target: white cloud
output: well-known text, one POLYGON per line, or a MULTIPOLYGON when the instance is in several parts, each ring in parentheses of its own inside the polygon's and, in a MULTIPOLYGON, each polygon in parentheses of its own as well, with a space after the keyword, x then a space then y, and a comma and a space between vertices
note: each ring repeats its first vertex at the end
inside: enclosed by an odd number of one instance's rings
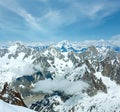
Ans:
MULTIPOLYGON (((24 1, 10 0, 6 0, 2 1, 2 0, 0 1, 0 5, 1 5, 20 16, 22 18, 26 21, 26 24, 22 23, 25 25, 27 24, 29 28, 27 29, 34 34, 32 35, 35 36, 36 36, 35 32, 42 32, 42 34, 41 35, 45 37, 49 36, 50 37, 58 37, 58 35, 55 35, 62 31, 65 26, 68 26, 75 23, 78 28, 79 26, 79 29, 82 29, 91 27, 99 25, 102 23, 104 23, 105 19, 104 19, 120 9, 120 5, 118 0, 114 1, 110 0, 111 1, 105 0, 100 1, 92 0, 60 0, 56 1, 50 0, 52 1, 46 0, 37 0, 33 1, 42 4, 40 8, 37 4, 35 9, 36 9, 40 10, 36 12, 33 7, 32 11, 25 7, 27 5, 23 6, 22 7, 22 3, 24 3, 24 1), (57 6, 53 6, 54 3, 57 6), (38 16, 32 16, 36 14, 38 16), (40 11, 40 13, 40 14, 37 13, 40 11)), ((14 21, 8 20, 10 22, 14 25, 17 23, 12 22, 14 21)), ((0 15, 1 17, 1 13, 0 15)))
POLYGON ((118 35, 113 35, 109 41, 111 44, 115 45, 120 46, 120 34, 116 34, 118 35))
POLYGON ((18 11, 20 16, 24 18, 30 25, 38 30, 43 31, 41 32, 45 32, 44 28, 40 26, 36 19, 37 18, 35 18, 30 14, 26 11, 22 9, 19 9, 18 11))
POLYGON ((15 13, 24 19, 31 27, 32 28, 34 28, 43 32, 45 31, 43 27, 40 26, 37 22, 35 17, 34 17, 23 8, 15 1, 13 0, 8 0, 10 1, 4 0, 6 1, 0 1, 0 5, 1 5, 11 11, 15 13))
POLYGON ((76 14, 80 14, 79 13, 89 18, 90 19, 100 19, 98 18, 103 19, 105 17, 109 16, 110 15, 114 12, 118 10, 120 7, 119 3, 118 2, 114 2, 113 0, 113 2, 111 1, 107 2, 109 1, 98 1, 94 0, 92 1, 86 2, 88 1, 84 2, 80 2, 76 1, 78 2, 73 2, 72 5, 77 12, 76 14))
POLYGON ((91 26, 98 25, 102 22, 104 22, 104 18, 105 18, 112 14, 120 8, 120 6, 118 2, 110 1, 108 2, 107 0, 103 1, 99 1, 93 0, 92 2, 88 0, 83 2, 83 1, 74 0, 70 1, 66 0, 67 1, 61 1, 61 3, 66 4, 66 7, 57 9, 54 9, 48 5, 48 7, 46 8, 51 9, 41 17, 39 18, 39 22, 44 26, 52 28, 60 28, 58 27, 69 25, 76 22, 81 25, 81 27, 90 25, 91 26))
POLYGON ((52 29, 58 28, 62 26, 65 26, 70 24, 74 22, 75 21, 75 17, 74 16, 72 17, 71 18, 69 14, 63 14, 66 13, 62 10, 55 10, 57 11, 53 10, 51 10, 49 11, 44 15, 42 17, 38 18, 39 23, 40 23, 44 26, 51 29, 54 28, 52 29))
MULTIPOLYGON (((120 8, 120 6, 118 2, 110 1, 108 3, 108 0, 100 1, 93 0, 92 2, 88 0, 84 1, 74 0, 69 1, 69 0, 64 1, 60 0, 58 0, 60 3, 60 5, 63 4, 66 6, 63 8, 59 8, 59 9, 51 7, 51 6, 47 1, 49 0, 39 0, 37 1, 47 2, 47 8, 45 4, 45 6, 43 6, 43 10, 46 10, 46 12, 38 17, 37 18, 32 16, 32 14, 28 13, 25 9, 18 4, 16 0, 7 0, 3 1, 0 1, 0 4, 12 11, 26 20, 29 25, 31 25, 31 27, 35 28, 43 32, 48 29, 53 29, 58 28, 64 25, 64 26, 69 25, 76 22, 79 22, 79 24, 83 24, 84 21, 84 26, 89 23, 92 25, 95 24, 102 22, 105 17, 107 17, 116 11, 120 8), (87 20, 87 23, 86 22, 85 20, 87 20), (91 24, 91 22, 92 22, 94 23, 91 24)), ((34 13, 33 11, 32 13, 34 13)))
POLYGON ((50 80, 52 79, 47 79, 45 80, 44 80, 37 82, 34 89, 32 90, 35 92, 36 92, 51 93, 55 91, 62 91, 66 93, 67 94, 71 94, 71 95, 75 94, 79 94, 83 91, 81 90, 86 90, 89 86, 88 84, 82 81, 79 81, 71 82, 65 79, 58 79, 50 80))
POLYGON ((113 40, 120 41, 120 34, 119 34, 112 36, 111 40, 112 39, 113 40))

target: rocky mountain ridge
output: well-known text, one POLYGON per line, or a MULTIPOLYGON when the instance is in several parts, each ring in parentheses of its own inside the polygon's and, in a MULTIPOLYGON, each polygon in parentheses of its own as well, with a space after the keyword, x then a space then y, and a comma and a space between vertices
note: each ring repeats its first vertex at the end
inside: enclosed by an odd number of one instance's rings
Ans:
MULTIPOLYGON (((110 94, 110 98, 113 96, 109 92, 111 87, 112 86, 106 83, 106 79, 111 81, 111 82, 119 85, 114 85, 119 87, 120 81, 120 47, 107 44, 105 42, 98 44, 88 46, 86 45, 78 45, 81 43, 71 43, 64 41, 57 44, 52 44, 39 47, 31 46, 27 46, 20 43, 16 43, 13 45, 6 47, 1 47, 0 52, 0 59, 1 65, 0 72, 1 86, 7 81, 18 91, 24 96, 22 97, 28 97, 32 95, 45 94, 45 98, 31 105, 31 109, 37 110, 39 112, 43 108, 47 111, 51 112, 55 111, 59 112, 64 110, 65 112, 74 110, 76 112, 82 108, 76 110, 77 106, 81 106, 80 102, 83 102, 80 99, 83 99, 83 101, 86 101, 83 97, 77 100, 79 103, 71 104, 70 109, 64 109, 65 105, 73 99, 81 95, 87 99, 88 102, 91 98, 99 97, 98 96, 102 91, 102 94, 110 94), (65 86, 73 85, 78 89, 78 94, 74 94, 68 93, 62 89, 58 88, 53 84, 60 83, 58 79, 58 82, 55 80, 60 78, 64 80, 65 86), (40 81, 40 84, 44 83, 44 81, 49 82, 50 87, 46 89, 51 89, 54 85, 55 89, 51 93, 40 90, 36 91, 38 92, 31 91, 36 88, 36 83, 40 81), (77 85, 79 81, 82 81, 90 86, 85 89, 79 91, 79 87, 82 85, 77 85), (46 97, 48 101, 53 103, 47 103, 43 104, 40 102, 46 102, 46 97), (60 99, 64 97, 68 97, 65 101, 60 99), (50 80, 52 81, 46 81, 46 79, 50 80), (53 108, 53 104, 54 106, 56 108, 53 108), (51 83, 54 82, 56 83, 51 83)), ((89 106, 88 112, 92 112, 96 108, 94 104, 93 106, 89 106)), ((82 111, 86 112, 85 109, 82 111)), ((114 96, 117 98, 119 96, 114 96)))

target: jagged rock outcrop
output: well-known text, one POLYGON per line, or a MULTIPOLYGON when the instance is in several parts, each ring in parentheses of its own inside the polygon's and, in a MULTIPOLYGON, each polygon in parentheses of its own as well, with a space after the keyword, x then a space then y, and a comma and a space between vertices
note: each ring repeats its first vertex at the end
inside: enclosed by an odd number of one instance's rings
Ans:
POLYGON ((79 63, 76 67, 77 68, 75 68, 70 72, 68 72, 65 76, 65 78, 71 81, 76 81, 81 80, 89 84, 90 85, 86 92, 87 92, 88 95, 91 96, 95 95, 100 90, 106 93, 107 93, 107 88, 105 84, 103 82, 101 78, 99 80, 95 75, 96 70, 97 72, 96 67, 95 69, 92 63, 91 63, 87 60, 86 59, 83 63, 79 63))
POLYGON ((37 72, 32 75, 27 75, 22 77, 18 77, 17 79, 12 82, 12 85, 17 91, 21 93, 23 97, 26 97, 31 95, 34 94, 31 90, 33 87, 34 83, 35 83, 40 80, 44 80, 45 78, 45 76, 39 71, 37 72))
POLYGON ((38 112, 56 112, 54 109, 54 107, 61 104, 61 102, 64 102, 70 98, 72 96, 66 95, 62 92, 56 91, 52 94, 47 95, 44 97, 45 98, 41 100, 34 103, 30 106, 30 109, 32 109, 38 112))
POLYGON ((119 54, 115 53, 111 54, 111 53, 112 52, 108 52, 108 54, 107 53, 108 57, 107 57, 99 63, 102 65, 102 75, 105 76, 109 77, 112 81, 113 80, 118 84, 120 84, 120 67, 119 54), (108 55, 109 54, 110 53, 110 55, 108 55))
POLYGON ((20 94, 21 93, 19 93, 12 89, 8 83, 6 82, 1 92, 0 93, 0 99, 8 103, 12 104, 26 107, 26 106, 20 94))
MULTIPOLYGON (((13 83, 11 84, 15 89, 16 90, 21 93, 23 97, 31 98, 29 96, 35 96, 40 95, 31 91, 34 87, 34 83, 35 83, 40 80, 44 80, 47 78, 56 79, 54 78, 60 77, 64 78, 72 82, 78 81, 82 81, 81 80, 89 85, 89 87, 81 92, 79 92, 84 94, 84 93, 90 98, 91 98, 98 95, 96 94, 102 93, 106 95, 109 94, 110 85, 108 86, 106 82, 107 78, 114 84, 114 82, 118 84, 119 87, 120 81, 120 50, 117 51, 113 48, 109 46, 84 46, 78 45, 76 50, 73 44, 73 46, 71 45, 67 46, 63 44, 62 47, 58 46, 56 48, 53 44, 53 46, 47 46, 47 48, 41 50, 37 47, 31 47, 23 45, 21 43, 17 43, 13 46, 9 46, 8 48, 0 49, 0 58, 1 56, 0 62, 2 63, 0 68, 0 74, 1 86, 6 80, 10 80, 9 79, 6 74, 11 74, 10 81, 13 83), (31 70, 31 72, 27 71, 31 70)), ((54 112, 54 105, 56 106, 60 104, 60 102, 64 102, 72 96, 70 96, 60 92, 55 92, 52 94, 50 94, 46 96, 43 100, 37 102, 31 106, 31 109, 38 110, 36 111, 41 111, 54 112)), ((0 93, 0 98, 7 102, 19 105, 19 99, 23 100, 20 98, 18 98, 14 95, 21 96, 14 92, 6 92, 5 90, 0 93), (14 98, 15 97, 15 101, 14 98)), ((94 110, 95 107, 97 109, 93 103, 88 109, 88 112, 94 110)), ((72 106, 70 111, 75 111, 74 106, 72 106)), ((6 86, 3 88, 8 88, 9 84, 6 86)), ((15 91, 12 89, 10 89, 10 91, 15 91)), ((113 98, 114 100, 114 95, 113 98)))
POLYGON ((6 56, 4 55, 9 52, 7 48, 3 48, 5 49, 0 49, 0 57, 6 56))
POLYGON ((75 53, 72 51, 68 53, 68 57, 73 63, 75 65, 79 63, 79 60, 77 58, 76 60, 75 53))

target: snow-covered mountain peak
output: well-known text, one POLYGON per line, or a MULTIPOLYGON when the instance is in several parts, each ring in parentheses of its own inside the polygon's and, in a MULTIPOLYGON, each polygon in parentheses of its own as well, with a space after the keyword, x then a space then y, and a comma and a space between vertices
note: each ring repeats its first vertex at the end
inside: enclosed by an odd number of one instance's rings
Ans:
POLYGON ((118 105, 120 103, 115 101, 119 96, 118 94, 112 95, 119 89, 120 79, 120 47, 112 44, 108 41, 100 40, 101 41, 96 41, 74 42, 70 42, 66 41, 44 45, 38 44, 31 45, 29 44, 17 43, 11 44, 6 47, 1 47, 0 52, 0 74, 1 86, 7 81, 13 85, 17 90, 21 92, 24 97, 28 96, 31 100, 31 95, 42 94, 46 95, 41 101, 37 102, 30 107, 33 109, 39 109, 36 111, 44 111, 45 108, 49 112, 57 111, 58 112, 67 112, 72 110, 76 112, 92 112, 97 109, 101 112, 101 109, 106 112, 110 111, 115 112, 108 109, 104 109, 104 104, 110 101, 114 101, 110 105, 110 109, 115 110, 111 107, 113 103, 117 105, 117 108, 120 109, 118 105), (37 93, 32 91, 33 89, 38 90, 37 93), (106 98, 101 99, 101 95, 106 98), (75 101, 71 104, 72 99, 75 101), (81 89, 81 85, 84 87, 81 89), (47 108, 51 106, 51 109, 47 108), (117 89, 112 89, 116 87, 117 89), (107 97, 108 94, 109 100, 107 97), (87 106, 85 102, 87 102, 87 106), (98 106, 103 105, 100 107, 98 106))
POLYGON ((68 46, 68 48, 71 44, 69 41, 65 40, 58 42, 57 45, 59 47, 64 46, 68 46))
POLYGON ((16 43, 12 45, 8 48, 9 52, 14 54, 19 47, 21 47, 21 44, 17 42, 18 43, 16 43))

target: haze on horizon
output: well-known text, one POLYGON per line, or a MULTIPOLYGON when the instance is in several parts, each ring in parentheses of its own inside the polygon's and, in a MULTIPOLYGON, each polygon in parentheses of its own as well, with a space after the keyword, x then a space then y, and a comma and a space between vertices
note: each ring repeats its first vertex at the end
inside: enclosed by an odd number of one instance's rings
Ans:
POLYGON ((39 41, 55 41, 68 40, 73 41, 94 40, 98 40, 102 39, 107 40, 113 39, 120 40, 120 0, 87 0, 1 0, 0 3, 0 42, 11 41, 15 41, 19 40, 24 41, 30 41, 30 42, 34 41, 38 42, 39 41))

